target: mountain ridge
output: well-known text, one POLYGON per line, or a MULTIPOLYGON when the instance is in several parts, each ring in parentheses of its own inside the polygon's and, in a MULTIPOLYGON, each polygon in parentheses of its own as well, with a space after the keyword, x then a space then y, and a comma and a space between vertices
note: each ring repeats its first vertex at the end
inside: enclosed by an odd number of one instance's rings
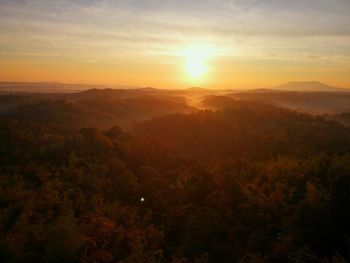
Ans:
POLYGON ((330 92, 336 92, 334 91, 343 92, 350 91, 350 89, 336 87, 323 83, 319 81, 292 81, 273 87, 269 88, 270 90, 291 91, 304 91, 302 92, 308 91, 313 92, 317 91, 330 92))

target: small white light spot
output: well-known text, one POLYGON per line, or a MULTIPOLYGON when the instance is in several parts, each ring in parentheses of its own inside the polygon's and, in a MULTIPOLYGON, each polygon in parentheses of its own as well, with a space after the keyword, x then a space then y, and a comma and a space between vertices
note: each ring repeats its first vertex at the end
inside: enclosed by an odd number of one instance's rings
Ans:
POLYGON ((141 202, 144 202, 145 200, 144 196, 143 198, 142 196, 140 199, 141 202))

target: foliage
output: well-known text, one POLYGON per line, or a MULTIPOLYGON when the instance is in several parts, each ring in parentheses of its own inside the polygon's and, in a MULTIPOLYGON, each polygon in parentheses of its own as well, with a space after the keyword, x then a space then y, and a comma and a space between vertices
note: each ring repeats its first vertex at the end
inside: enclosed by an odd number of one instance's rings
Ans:
MULTIPOLYGON (((11 117, 0 120, 0 262, 226 262, 346 262, 350 260, 350 213, 348 206, 350 199, 350 140, 349 129, 322 118, 300 114, 270 106, 251 104, 218 112, 202 111, 187 115, 176 114, 161 117, 137 124, 134 133, 128 134, 117 126, 104 130, 83 127, 79 131, 63 129, 43 122, 11 117)), ((66 112, 59 116, 64 123, 66 112)))

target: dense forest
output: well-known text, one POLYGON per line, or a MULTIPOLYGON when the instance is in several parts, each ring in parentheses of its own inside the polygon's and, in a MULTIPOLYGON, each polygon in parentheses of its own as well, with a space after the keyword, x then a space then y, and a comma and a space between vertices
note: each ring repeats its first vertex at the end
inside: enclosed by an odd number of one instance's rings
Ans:
MULTIPOLYGON (((349 113, 313 115, 264 103, 259 100, 240 100, 231 96, 208 96, 201 102, 202 108, 187 105, 186 93, 156 94, 151 90, 144 90, 137 96, 123 90, 111 97, 111 91, 92 91, 82 93, 51 95, 1 95, 0 140, 0 262, 122 262, 126 263, 157 262, 183 263, 228 262, 248 263, 277 262, 341 263, 350 261, 350 140, 349 113)), ((189 99, 197 98, 199 91, 189 99)))

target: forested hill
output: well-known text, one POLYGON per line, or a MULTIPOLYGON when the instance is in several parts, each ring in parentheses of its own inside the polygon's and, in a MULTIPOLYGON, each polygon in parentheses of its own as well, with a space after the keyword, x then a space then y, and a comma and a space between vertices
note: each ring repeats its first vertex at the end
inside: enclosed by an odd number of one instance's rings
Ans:
MULTIPOLYGON (((60 96, 52 98, 17 96, 8 98, 7 106, 5 106, 1 115, 7 117, 19 120, 56 126, 58 128, 63 129, 78 130, 82 127, 89 127, 108 128, 116 124, 125 128, 135 121, 145 120, 151 117, 172 113, 189 113, 195 109, 186 104, 186 100, 181 97, 159 96, 160 97, 148 96, 140 96, 123 98, 104 96, 98 96, 94 98, 89 96, 76 99, 69 98, 64 99, 60 96)), ((3 98, 4 102, 7 99, 3 98)))
POLYGON ((350 152, 350 129, 343 126, 333 121, 329 121, 322 117, 317 117, 258 103, 238 103, 235 108, 227 108, 221 111, 214 112, 209 110, 196 112, 188 115, 176 114, 154 118, 136 125, 135 132, 137 138, 151 145, 157 145, 157 149, 163 149, 170 153, 184 157, 191 157, 195 159, 230 158, 268 158, 289 155, 301 157, 322 152, 341 153, 350 152))
MULTIPOLYGON (((31 102, 7 112, 0 119, 0 262, 169 262, 176 263, 199 262, 349 262, 350 214, 348 207, 350 200, 350 129, 321 115, 317 117, 256 102, 240 102, 220 110, 195 111, 191 108, 180 113, 163 101, 155 114, 146 111, 147 119, 138 119, 129 133, 117 126, 107 128, 81 127, 87 124, 99 126, 99 115, 91 115, 92 106, 84 108, 83 102, 59 101, 31 102), (160 114, 161 109, 172 109, 160 114), (82 122, 83 117, 90 122, 82 122)), ((138 112, 148 109, 137 103, 130 103, 127 110, 138 112)), ((109 109, 102 103, 95 103, 98 114, 109 109)), ((182 110, 186 104, 175 102, 182 110)), ((114 107, 122 108, 124 101, 114 107)))

